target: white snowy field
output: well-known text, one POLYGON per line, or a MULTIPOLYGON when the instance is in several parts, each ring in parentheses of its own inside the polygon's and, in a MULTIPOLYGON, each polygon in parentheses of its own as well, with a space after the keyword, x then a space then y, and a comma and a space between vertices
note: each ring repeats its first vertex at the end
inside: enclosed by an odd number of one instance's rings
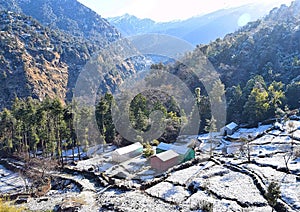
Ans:
POLYGON ((264 183, 268 185, 271 181, 279 183, 281 192, 281 195, 284 201, 285 201, 291 205, 293 205, 300 210, 300 184, 298 181, 297 183, 296 175, 291 174, 287 174, 276 170, 276 169, 269 167, 261 167, 254 164, 248 164, 244 166, 253 171, 257 174, 263 179, 264 183))
POLYGON ((247 138, 251 137, 254 138, 263 133, 272 127, 272 125, 263 125, 257 128, 239 128, 234 134, 229 136, 230 138, 234 139, 247 138))
POLYGON ((270 206, 254 207, 250 207, 246 209, 240 206, 237 202, 229 200, 223 199, 218 199, 211 197, 209 193, 205 191, 198 191, 187 199, 185 203, 190 208, 195 211, 196 211, 203 206, 203 203, 212 203, 213 205, 213 211, 233 211, 244 212, 242 211, 249 212, 271 212, 272 210, 270 206))
POLYGON ((250 206, 255 205, 267 205, 266 201, 261 195, 257 187, 253 184, 253 180, 248 176, 244 174, 238 172, 234 172, 227 169, 225 169, 221 166, 214 166, 207 171, 209 172, 204 173, 193 180, 195 183, 200 185, 206 188, 221 197, 225 199, 233 199, 238 201, 244 204, 249 204, 250 206))
POLYGON ((176 203, 181 203, 187 199, 190 195, 189 191, 186 190, 185 187, 181 186, 175 186, 171 183, 166 182, 162 182, 146 190, 146 193, 150 194, 152 196, 160 198, 165 200, 169 202, 176 203))
MULTIPOLYGON (((149 211, 155 212, 156 211, 163 212, 178 211, 177 205, 173 205, 163 202, 162 200, 150 197, 142 192, 138 191, 132 191, 124 193, 117 190, 110 190, 100 195, 99 199, 98 204, 101 205, 100 211, 128 211, 132 212, 149 211)), ((188 211, 187 209, 182 211, 188 211)))
POLYGON ((25 190, 26 185, 29 185, 29 181, 20 175, 21 174, 15 173, 5 168, 4 166, 0 165, 0 192, 1 194, 18 192, 21 191, 25 190))
POLYGON ((185 169, 171 173, 170 177, 167 178, 167 181, 175 184, 179 184, 185 186, 186 186, 189 181, 194 177, 202 170, 204 166, 202 165, 196 165, 185 169))

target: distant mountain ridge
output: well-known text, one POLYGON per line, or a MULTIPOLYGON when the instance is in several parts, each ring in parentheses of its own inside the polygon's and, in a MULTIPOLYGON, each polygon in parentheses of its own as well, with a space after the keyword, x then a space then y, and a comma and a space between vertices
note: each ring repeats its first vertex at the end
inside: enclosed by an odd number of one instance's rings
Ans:
POLYGON ((195 45, 200 44, 206 44, 229 33, 236 31, 243 25, 250 21, 254 21, 268 14, 269 11, 277 5, 276 0, 268 3, 256 3, 245 5, 240 7, 220 10, 209 14, 197 17, 193 17, 182 21, 174 21, 162 23, 156 22, 150 19, 140 19, 132 15, 126 14, 123 16, 110 18, 106 19, 121 32, 123 36, 130 36, 139 34, 154 33, 161 33, 177 37, 185 40, 195 45))

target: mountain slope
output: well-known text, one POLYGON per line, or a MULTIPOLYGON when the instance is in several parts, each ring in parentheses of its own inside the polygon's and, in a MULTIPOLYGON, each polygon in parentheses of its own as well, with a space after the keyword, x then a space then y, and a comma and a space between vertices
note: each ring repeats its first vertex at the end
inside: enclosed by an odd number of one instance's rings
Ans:
POLYGON ((224 39, 218 39, 208 45, 202 45, 198 46, 191 56, 192 61, 194 56, 203 53, 210 61, 219 74, 222 81, 225 85, 227 102, 227 121, 246 122, 253 125, 265 120, 279 115, 283 116, 288 109, 286 108, 295 109, 300 108, 300 30, 299 26, 300 20, 300 0, 296 0, 290 7, 285 6, 272 10, 268 16, 261 20, 250 23, 234 33, 226 35, 224 39))
MULTIPOLYGON (((66 11, 68 3, 76 6, 81 12, 83 17, 86 12, 86 20, 79 20, 72 23, 67 22, 71 19, 64 15, 54 22, 52 26, 48 27, 39 23, 42 22, 47 23, 47 20, 43 20, 39 15, 35 16, 41 18, 40 22, 33 18, 22 13, 16 13, 8 11, 12 9, 17 11, 24 10, 25 4, 27 2, 26 6, 29 12, 30 5, 33 6, 33 1, 11 1, 1 2, 0 21, 0 26, 1 30, 0 71, 0 109, 10 106, 13 99, 16 97, 24 98, 30 96, 41 100, 48 96, 52 98, 59 97, 62 101, 71 100, 73 93, 79 75, 86 65, 93 57, 93 55, 104 49, 102 48, 120 37, 119 33, 102 18, 79 3, 75 0, 61 1, 54 1, 48 0, 38 1, 39 5, 42 1, 47 5, 60 4, 64 3, 58 11, 66 11), (64 28, 63 21, 66 17, 65 27, 70 26, 63 31, 57 28, 64 28), (89 30, 85 31, 83 25, 86 21, 89 30), (72 26, 80 26, 76 28, 72 28, 72 26)), ((100 92, 112 91, 128 76, 135 73, 135 69, 131 61, 123 61, 121 56, 122 52, 120 48, 118 51, 113 51, 109 54, 99 55, 93 59, 95 63, 103 63, 105 57, 106 61, 114 60, 115 67, 109 67, 110 73, 102 73, 103 77, 100 92)), ((78 18, 74 15, 74 21, 78 18)), ((29 13, 35 14, 34 10, 29 13)), ((97 71, 102 71, 99 67, 97 71)))
MULTIPOLYGON (((2 108, 6 106, 17 96, 21 98, 29 96, 42 99, 47 95, 51 97, 57 96, 64 100, 67 89, 68 73, 68 67, 61 57, 67 57, 68 53, 64 55, 60 53, 65 46, 61 47, 56 43, 62 43, 63 37, 48 30, 37 23, 34 19, 10 12, 0 12, 1 42, 0 41, 1 48, 0 56, 1 60, 1 77, 0 94, 1 92, 0 107, 2 108)), ((73 39, 70 37, 65 37, 65 39, 73 39)))
POLYGON ((266 80, 270 81, 274 80, 288 83, 300 75, 299 68, 300 48, 300 30, 299 26, 300 20, 300 1, 296 0, 290 7, 285 6, 272 10, 268 16, 261 20, 250 23, 236 32, 225 36, 223 40, 219 39, 209 45, 200 46, 198 49, 206 54, 210 60, 223 76, 223 81, 229 86, 245 82, 253 75, 260 74, 264 76, 266 80))
POLYGON ((267 3, 254 3, 236 8, 224 9, 206 15, 195 17, 182 21, 175 21, 163 23, 157 23, 149 19, 139 19, 134 16, 131 16, 127 14, 123 16, 111 18, 108 19, 112 25, 116 26, 121 33, 125 36, 130 36, 138 34, 153 33, 162 33, 181 38, 195 45, 198 44, 204 44, 223 36, 236 30, 243 25, 250 21, 253 21, 264 16, 273 8, 279 5, 279 3, 275 1, 267 3))
POLYGON ((36 19, 44 25, 49 27, 53 29, 59 29, 69 33, 76 36, 84 37, 90 41, 94 42, 98 45, 103 46, 103 45, 116 40, 120 38, 120 33, 113 27, 104 19, 99 15, 90 9, 75 0, 38 0, 40 1, 32 0, 0 0, 0 9, 9 10, 16 12, 21 12, 36 19))

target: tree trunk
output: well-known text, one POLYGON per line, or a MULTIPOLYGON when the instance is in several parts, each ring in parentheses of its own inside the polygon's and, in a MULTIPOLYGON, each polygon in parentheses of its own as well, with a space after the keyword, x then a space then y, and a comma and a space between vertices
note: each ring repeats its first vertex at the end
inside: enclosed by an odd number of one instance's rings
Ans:
POLYGON ((79 147, 78 141, 76 141, 78 154, 78 160, 81 160, 80 149, 80 145, 79 147))

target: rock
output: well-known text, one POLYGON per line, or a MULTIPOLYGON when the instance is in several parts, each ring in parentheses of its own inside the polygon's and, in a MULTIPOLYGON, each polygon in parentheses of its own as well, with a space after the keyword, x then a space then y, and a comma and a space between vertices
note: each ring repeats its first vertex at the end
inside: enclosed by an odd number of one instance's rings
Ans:
POLYGON ((82 206, 81 205, 80 203, 72 202, 66 202, 64 203, 63 203, 59 206, 57 211, 60 212, 76 212, 80 210, 82 206))
POLYGON ((77 166, 78 162, 76 161, 72 161, 70 164, 70 165, 75 166, 77 166))
POLYGON ((15 201, 15 204, 20 204, 27 203, 29 198, 29 196, 27 195, 20 195, 20 197, 19 195, 15 201))
POLYGON ((41 198, 37 200, 38 203, 43 202, 45 202, 49 200, 49 198, 45 197, 41 198))
POLYGON ((289 173, 289 170, 285 167, 277 167, 277 169, 275 170, 287 173, 289 173))

